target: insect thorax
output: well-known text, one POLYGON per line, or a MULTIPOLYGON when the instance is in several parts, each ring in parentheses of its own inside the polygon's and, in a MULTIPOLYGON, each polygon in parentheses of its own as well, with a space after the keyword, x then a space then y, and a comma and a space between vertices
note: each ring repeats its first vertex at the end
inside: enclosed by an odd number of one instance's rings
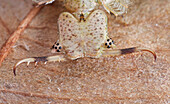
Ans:
POLYGON ((86 21, 80 21, 77 19, 71 14, 67 12, 62 13, 59 18, 58 20, 60 37, 60 42, 63 46, 68 56, 70 56, 71 59, 83 57, 98 57, 99 54, 98 53, 102 44, 103 44, 106 39, 107 35, 107 18, 104 12, 100 10, 97 10, 93 12, 86 18, 86 21))

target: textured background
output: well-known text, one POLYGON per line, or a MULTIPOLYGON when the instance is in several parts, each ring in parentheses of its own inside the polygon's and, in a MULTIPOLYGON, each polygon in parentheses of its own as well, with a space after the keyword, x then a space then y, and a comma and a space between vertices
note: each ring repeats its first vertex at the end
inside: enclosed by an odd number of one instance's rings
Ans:
MULTIPOLYGON (((118 48, 126 48, 134 46, 149 48, 155 51, 158 57, 156 62, 153 62, 153 56, 149 53, 138 53, 125 55, 123 56, 102 58, 96 59, 84 58, 72 61, 49 63, 45 65, 40 64, 36 69, 32 63, 28 68, 25 63, 18 67, 16 78, 13 74, 12 69, 13 65, 20 59, 32 56, 37 56, 52 55, 50 52, 50 48, 57 39, 59 35, 57 32, 57 19, 60 13, 67 10, 56 2, 43 8, 37 16, 33 20, 26 30, 24 32, 0 68, 0 103, 68 103, 125 103, 129 104, 136 103, 150 104, 148 103, 161 104, 166 104, 170 101, 168 98, 170 94, 170 78, 170 4, 170 0, 135 0, 131 6, 128 14, 123 17, 125 18, 120 17, 116 18, 108 15, 109 19, 108 25, 109 31, 109 36, 115 41, 118 48)), ((16 29, 20 22, 27 14, 32 7, 32 3, 31 0, 6 0, 0 0, 0 48, 11 34, 16 29)))

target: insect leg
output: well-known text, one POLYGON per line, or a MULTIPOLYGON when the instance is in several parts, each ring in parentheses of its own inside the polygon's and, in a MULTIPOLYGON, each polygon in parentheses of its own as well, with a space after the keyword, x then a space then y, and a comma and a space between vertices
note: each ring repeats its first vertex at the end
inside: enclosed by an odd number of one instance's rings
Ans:
POLYGON ((141 52, 146 51, 151 53, 154 57, 154 58, 156 62, 157 55, 156 57, 156 53, 151 50, 143 48, 132 47, 132 48, 119 49, 105 50, 103 51, 102 55, 105 56, 113 56, 127 54, 137 52, 141 52))

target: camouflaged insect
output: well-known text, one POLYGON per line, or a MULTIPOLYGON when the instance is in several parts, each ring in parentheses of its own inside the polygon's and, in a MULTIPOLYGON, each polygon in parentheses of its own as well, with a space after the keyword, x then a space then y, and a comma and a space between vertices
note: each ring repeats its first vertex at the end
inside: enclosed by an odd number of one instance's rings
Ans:
MULTIPOLYGON (((130 0, 57 0, 59 1, 63 1, 65 7, 70 11, 74 13, 74 15, 78 16, 83 13, 86 18, 90 12, 95 9, 99 6, 102 5, 106 11, 110 14, 114 14, 115 16, 124 15, 122 14, 127 13, 128 5, 131 4, 130 0)), ((53 2, 54 1, 56 0, 33 0, 33 1, 38 3, 39 5, 44 4, 49 4, 53 2)))
POLYGON ((86 19, 82 14, 81 19, 78 19, 68 12, 65 12, 61 13, 58 19, 59 35, 60 35, 59 39, 52 47, 52 52, 55 53, 61 53, 54 56, 44 57, 39 57, 27 58, 22 60, 15 64, 14 69, 13 67, 14 75, 16 75, 16 67, 22 63, 27 62, 27 66, 31 62, 35 62, 35 66, 39 62, 43 62, 45 63, 53 61, 59 61, 57 62, 63 61, 67 61, 68 59, 72 60, 85 57, 96 58, 98 58, 102 56, 112 56, 119 55, 136 52, 141 51, 147 51, 153 54, 153 55, 156 60, 156 54, 150 50, 146 49, 137 48, 135 47, 123 49, 115 49, 114 46, 115 46, 113 41, 108 37, 107 24, 107 17, 105 13, 103 11, 99 10, 95 10, 95 11, 90 13, 88 17, 86 19))

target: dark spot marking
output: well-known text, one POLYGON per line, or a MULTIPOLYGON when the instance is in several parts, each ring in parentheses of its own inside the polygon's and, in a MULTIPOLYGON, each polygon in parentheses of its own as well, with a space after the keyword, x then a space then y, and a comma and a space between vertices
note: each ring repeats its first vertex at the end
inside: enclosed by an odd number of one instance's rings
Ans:
MULTIPOLYGON (((78 35, 72 34, 73 37, 76 37, 78 35)), ((72 38, 72 37, 71 36, 71 38, 72 38)))
POLYGON ((57 50, 57 52, 60 52, 60 50, 57 50))
POLYGON ((110 48, 109 44, 107 47, 108 48, 110 48))
POLYGON ((112 39, 112 43, 114 44, 115 43, 112 39))

